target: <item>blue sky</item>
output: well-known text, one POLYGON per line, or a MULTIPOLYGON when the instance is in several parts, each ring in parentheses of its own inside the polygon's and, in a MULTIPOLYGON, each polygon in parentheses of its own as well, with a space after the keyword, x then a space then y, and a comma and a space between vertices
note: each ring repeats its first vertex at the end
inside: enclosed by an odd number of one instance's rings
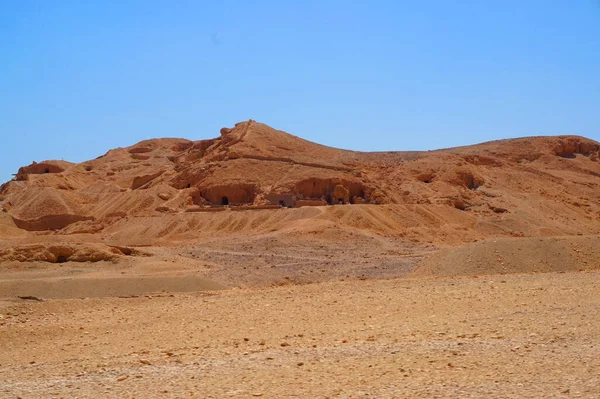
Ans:
POLYGON ((410 1, 198 1, 20 1, 0 0, 0 181, 7 181, 19 166, 46 159, 62 159, 79 162, 99 156, 110 149, 154 137, 208 138, 217 136, 220 128, 251 118, 315 142, 355 150, 423 150, 476 143, 489 140, 530 135, 578 134, 600 141, 600 0, 410 1))

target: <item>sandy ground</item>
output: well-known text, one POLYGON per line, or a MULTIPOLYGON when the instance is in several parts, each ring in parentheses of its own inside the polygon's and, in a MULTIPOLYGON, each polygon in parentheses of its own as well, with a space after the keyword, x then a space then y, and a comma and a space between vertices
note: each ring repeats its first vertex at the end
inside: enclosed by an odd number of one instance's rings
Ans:
POLYGON ((139 297, 0 302, 0 396, 4 398, 91 397, 124 398, 320 397, 425 398, 469 397, 490 398, 600 398, 600 322, 600 272, 572 273, 519 274, 473 278, 419 278, 334 282, 260 289, 240 289, 201 293, 181 293, 139 297))
MULTIPOLYGON (((262 288, 272 286, 304 284, 336 280, 398 277, 409 273, 420 260, 436 251, 432 245, 420 245, 398 238, 356 234, 348 232, 346 237, 337 235, 335 241, 293 237, 277 234, 215 239, 199 243, 185 243, 162 247, 139 247, 146 256, 120 256, 110 261, 50 263, 43 261, 0 261, 0 297, 35 296, 46 299, 141 295, 158 291, 173 292, 198 291, 219 288, 262 288)), ((32 247, 42 249, 52 245, 44 241, 32 247)), ((85 244, 77 244, 85 249, 85 244)))

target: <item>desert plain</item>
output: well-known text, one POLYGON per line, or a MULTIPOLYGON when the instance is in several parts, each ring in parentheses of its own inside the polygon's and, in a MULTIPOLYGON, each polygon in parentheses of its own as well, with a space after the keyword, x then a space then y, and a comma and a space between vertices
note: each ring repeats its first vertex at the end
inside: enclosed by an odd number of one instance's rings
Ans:
POLYGON ((81 164, 50 160, 24 166, 0 190, 0 398, 224 398, 228 397, 309 398, 600 398, 600 143, 578 136, 529 137, 433 151, 362 153, 320 146, 251 120, 223 130, 212 140, 156 139, 121 148, 81 164))

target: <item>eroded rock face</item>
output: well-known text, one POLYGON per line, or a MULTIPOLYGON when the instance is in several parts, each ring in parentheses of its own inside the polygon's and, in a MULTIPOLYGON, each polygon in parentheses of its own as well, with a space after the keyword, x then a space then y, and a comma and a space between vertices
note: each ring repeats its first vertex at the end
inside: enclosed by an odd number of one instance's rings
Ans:
POLYGON ((54 263, 114 261, 123 256, 149 256, 149 254, 132 248, 126 247, 87 243, 88 244, 71 244, 51 245, 45 245, 39 244, 16 246, 8 249, 0 250, 0 261, 33 262, 37 261, 42 262, 54 263))
POLYGON ((61 173, 66 169, 56 162, 46 161, 38 163, 34 162, 31 165, 19 168, 16 176, 16 180, 27 180, 27 176, 33 174, 61 173))
POLYGON ((132 159, 142 161, 149 160, 151 157, 148 155, 134 153, 130 155, 132 159))
POLYGON ((416 176, 417 180, 427 184, 432 183, 436 177, 436 176, 434 172, 422 172, 424 173, 420 173, 416 176))
POLYGON ((131 188, 133 190, 137 189, 143 186, 161 175, 166 171, 162 170, 151 174, 140 176, 136 176, 133 180, 131 188))
POLYGON ((212 139, 208 140, 204 140, 197 142, 191 142, 193 143, 182 151, 186 150, 187 151, 184 157, 185 161, 191 162, 202 158, 206 155, 206 151, 212 146, 218 143, 218 139, 212 139))
POLYGON ((175 152, 181 152, 187 150, 193 146, 195 142, 187 140, 183 140, 176 143, 171 146, 171 150, 175 152))
POLYGON ((470 190, 475 190, 484 184, 484 180, 480 177, 469 171, 459 171, 457 174, 456 183, 461 185, 470 190))
POLYGON ((221 130, 221 136, 209 140, 161 139, 146 140, 130 147, 115 149, 96 159, 77 164, 58 161, 46 161, 21 168, 16 179, 0 187, 0 206, 20 229, 32 231, 60 230, 60 234, 95 233, 116 224, 110 216, 119 213, 122 218, 153 217, 166 219, 189 209, 248 209, 351 204, 434 204, 481 214, 495 214, 499 208, 514 209, 513 203, 523 200, 514 196, 514 192, 531 192, 545 200, 584 203, 577 211, 594 222, 600 213, 597 203, 597 183, 588 179, 600 177, 599 143, 578 136, 540 137, 506 140, 467 147, 427 152, 411 152, 361 153, 322 146, 253 121, 245 121, 221 130), (577 185, 560 177, 561 170, 580 177, 577 185), (545 194, 546 184, 561 185, 558 195, 545 194))
POLYGON ((343 186, 338 184, 334 188, 331 194, 331 199, 332 203, 339 203, 346 204, 350 203, 350 191, 343 186))
POLYGON ((256 187, 251 184, 246 184, 241 183, 237 184, 233 184, 217 185, 204 188, 201 190, 201 194, 210 204, 217 205, 249 204, 253 203, 256 195, 256 187))
POLYGON ((74 223, 82 221, 92 221, 96 218, 89 216, 85 216, 69 214, 65 214, 61 215, 47 215, 37 219, 27 220, 19 219, 13 216, 13 220, 16 226, 24 230, 31 231, 36 231, 59 230, 64 228, 74 223))
POLYGON ((128 152, 132 154, 139 154, 151 152, 155 149, 150 147, 144 146, 140 146, 138 147, 130 148, 128 152))
POLYGON ((297 198, 296 194, 290 193, 270 193, 265 195, 259 194, 255 200, 255 204, 259 205, 263 205, 276 204, 286 207, 292 207, 296 206, 297 198))
POLYGON ((330 204, 338 203, 341 198, 344 203, 350 203, 350 198, 356 197, 365 198, 365 190, 363 184, 359 182, 333 178, 327 179, 312 178, 297 182, 293 191, 304 199, 323 199, 330 204))
POLYGON ((563 157, 572 157, 576 154, 580 154, 588 156, 592 155, 593 156, 597 157, 600 150, 600 145, 589 141, 585 141, 578 138, 567 138, 565 139, 560 139, 556 146, 554 147, 554 151, 555 155, 563 157))

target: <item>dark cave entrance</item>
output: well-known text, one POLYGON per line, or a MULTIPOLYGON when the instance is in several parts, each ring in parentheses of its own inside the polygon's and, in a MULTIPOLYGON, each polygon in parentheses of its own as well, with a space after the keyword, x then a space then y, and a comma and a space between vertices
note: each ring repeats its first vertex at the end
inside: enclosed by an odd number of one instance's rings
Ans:
POLYGON ((68 261, 67 257, 63 255, 61 255, 57 257, 56 263, 64 263, 68 261))
POLYGON ((223 196, 221 200, 221 205, 229 205, 229 201, 227 196, 223 196))

